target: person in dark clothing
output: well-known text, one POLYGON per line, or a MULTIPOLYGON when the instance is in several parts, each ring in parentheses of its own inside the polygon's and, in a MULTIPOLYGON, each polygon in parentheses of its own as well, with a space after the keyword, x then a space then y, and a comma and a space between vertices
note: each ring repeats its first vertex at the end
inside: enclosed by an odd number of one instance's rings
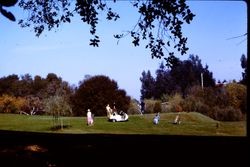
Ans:
POLYGON ((142 114, 143 114, 145 109, 145 105, 144 101, 141 101, 140 108, 142 114))

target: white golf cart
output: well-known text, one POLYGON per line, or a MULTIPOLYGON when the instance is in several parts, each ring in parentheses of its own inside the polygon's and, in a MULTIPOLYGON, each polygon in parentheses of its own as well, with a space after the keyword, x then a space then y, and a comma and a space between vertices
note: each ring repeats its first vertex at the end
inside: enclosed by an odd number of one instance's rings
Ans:
POLYGON ((108 120, 112 122, 117 122, 128 121, 128 116, 125 112, 121 111, 119 114, 116 112, 114 112, 108 115, 108 120))

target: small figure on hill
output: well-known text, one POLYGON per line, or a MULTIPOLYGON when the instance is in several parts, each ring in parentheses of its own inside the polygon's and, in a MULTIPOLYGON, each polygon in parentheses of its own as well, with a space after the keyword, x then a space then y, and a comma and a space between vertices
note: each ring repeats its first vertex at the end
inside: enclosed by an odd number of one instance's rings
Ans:
POLYGON ((158 112, 153 119, 153 123, 156 125, 157 124, 159 124, 160 118, 160 113, 158 112))
POLYGON ((174 121, 173 124, 180 124, 181 123, 180 118, 180 114, 178 112, 177 116, 176 116, 174 121))

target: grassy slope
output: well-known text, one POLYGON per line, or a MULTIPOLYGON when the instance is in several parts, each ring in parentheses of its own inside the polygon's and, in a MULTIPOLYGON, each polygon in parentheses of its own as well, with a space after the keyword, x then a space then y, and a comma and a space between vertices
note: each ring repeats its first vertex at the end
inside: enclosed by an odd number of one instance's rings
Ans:
POLYGON ((220 127, 216 128, 217 121, 214 120, 201 114, 192 112, 188 113, 183 112, 181 115, 181 119, 182 123, 180 125, 176 125, 172 124, 175 117, 175 113, 169 113, 161 114, 160 125, 153 125, 152 120, 155 114, 137 115, 131 115, 128 122, 108 122, 106 117, 95 117, 94 126, 86 126, 86 117, 63 117, 64 123, 71 126, 62 130, 56 131, 52 131, 51 128, 53 126, 52 117, 50 116, 28 116, 24 115, 4 114, 0 114, 0 130, 12 130, 23 131, 42 132, 69 133, 75 133, 79 134, 90 133, 121 134, 149 134, 172 135, 184 135, 207 136, 246 136, 246 121, 236 122, 220 122, 220 127))

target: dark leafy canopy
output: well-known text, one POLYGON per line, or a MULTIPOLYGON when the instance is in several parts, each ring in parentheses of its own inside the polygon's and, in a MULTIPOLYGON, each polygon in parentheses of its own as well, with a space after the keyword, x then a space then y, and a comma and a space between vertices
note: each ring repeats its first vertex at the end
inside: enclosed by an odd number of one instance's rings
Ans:
POLYGON ((175 89, 175 85, 173 77, 170 74, 170 70, 167 70, 163 63, 164 62, 162 62, 159 67, 156 71, 155 88, 154 94, 154 98, 159 99, 160 99, 163 94, 167 94, 170 95, 173 91, 175 89))
POLYGON ((106 115, 106 105, 109 104, 112 108, 115 102, 115 105, 116 109, 120 111, 121 110, 126 112, 129 106, 130 98, 131 97, 127 96, 125 91, 121 89, 119 89, 117 83, 113 80, 112 80, 108 77, 100 75, 98 76, 90 77, 82 82, 81 81, 78 89, 77 89, 75 94, 73 98, 72 97, 74 109, 73 110, 75 115, 81 115, 85 114, 86 116, 87 109, 91 109, 92 113, 98 116, 102 116, 106 115))
POLYGON ((2 15, 9 19, 9 20, 14 21, 16 20, 14 15, 10 12, 4 9, 3 7, 9 7, 14 6, 17 2, 19 0, 0 0, 0 13, 2 13, 2 15))
POLYGON ((148 98, 154 97, 155 85, 155 80, 151 74, 151 73, 148 69, 147 74, 144 70, 142 73, 142 78, 141 76, 140 80, 142 84, 141 89, 141 100, 146 99, 150 99, 148 98))
POLYGON ((70 103, 70 97, 71 97, 73 93, 73 88, 67 83, 69 82, 64 81, 54 73, 49 73, 46 78, 42 78, 41 76, 37 75, 33 79, 30 74, 26 74, 19 76, 15 74, 10 75, 6 77, 1 77, 0 80, 0 97, 8 96, 22 99, 22 103, 20 103, 21 109, 23 111, 27 113, 32 115, 35 114, 44 114, 44 105, 43 101, 51 97, 58 96, 64 99, 64 102, 70 103))
POLYGON ((242 80, 240 82, 245 85, 247 85, 247 61, 248 61, 245 55, 243 54, 240 59, 241 63, 241 66, 244 71, 243 73, 242 71, 242 80))
POLYGON ((62 78, 58 77, 57 75, 53 73, 49 73, 46 78, 42 78, 41 76, 37 75, 32 79, 31 75, 29 74, 22 75, 19 79, 19 76, 15 74, 0 78, 0 96, 4 95, 5 94, 11 95, 17 97, 22 97, 33 96, 38 97, 42 99, 46 98, 50 96, 58 95, 63 96, 70 96, 73 92, 72 88, 70 86, 67 81, 62 81, 62 78))
POLYGON ((203 75, 203 81, 204 87, 211 87, 215 86, 215 81, 213 78, 213 73, 208 70, 208 66, 206 64, 205 68, 202 66, 201 61, 198 56, 190 55, 188 60, 181 61, 177 59, 176 64, 169 68, 165 68, 162 63, 156 71, 156 79, 152 78, 150 71, 147 72, 143 71, 140 79, 142 83, 141 90, 141 98, 144 99, 154 98, 155 99, 160 99, 164 95, 171 95, 177 92, 182 93, 183 96, 185 96, 190 88, 195 85, 201 85, 201 72, 203 75))
MULTIPOLYGON (((171 65, 175 63, 174 52, 170 52, 168 48, 172 47, 182 54, 182 55, 186 53, 188 49, 187 45, 187 38, 182 35, 182 26, 185 22, 189 25, 195 15, 193 14, 184 0, 169 0, 165 1, 161 0, 135 0, 130 3, 137 9, 140 16, 133 29, 126 32, 126 34, 117 34, 113 36, 118 39, 118 40, 130 34, 133 43, 135 47, 140 45, 141 40, 149 40, 145 47, 150 49, 152 58, 163 58, 167 61, 167 65, 171 65), (164 56, 164 51, 168 52, 169 56, 164 56)), ((100 38, 97 34, 97 25, 99 20, 98 16, 100 12, 106 12, 106 19, 115 21, 119 18, 119 14, 113 11, 108 5, 107 1, 103 0, 78 0, 74 1, 68 0, 48 0, 44 1, 38 0, 20 0, 18 5, 29 13, 29 14, 27 19, 18 21, 21 27, 28 27, 33 26, 37 36, 40 36, 45 29, 50 30, 57 28, 63 23, 70 23, 71 19, 75 14, 80 15, 81 20, 90 26, 90 33, 94 36, 90 41, 90 45, 99 47, 100 38)), ((117 0, 113 0, 114 4, 117 0)))
POLYGON ((180 91, 183 95, 184 96, 186 95, 188 88, 189 88, 195 85, 201 85, 201 74, 203 74, 203 78, 204 86, 205 87, 215 86, 215 81, 213 78, 213 73, 208 70, 208 65, 205 66, 205 68, 202 66, 201 61, 198 56, 190 55, 189 59, 187 60, 181 61, 175 66, 171 69, 171 75, 174 80, 174 82, 177 86, 178 84, 178 91, 180 91))

